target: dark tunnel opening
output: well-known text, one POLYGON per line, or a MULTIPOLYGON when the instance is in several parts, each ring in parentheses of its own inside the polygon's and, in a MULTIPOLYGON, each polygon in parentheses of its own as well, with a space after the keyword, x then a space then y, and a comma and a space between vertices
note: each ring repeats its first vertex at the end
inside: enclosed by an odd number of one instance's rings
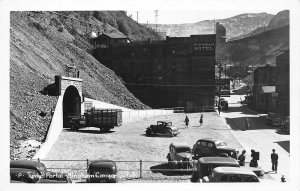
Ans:
POLYGON ((79 119, 81 114, 81 99, 78 91, 76 87, 73 86, 69 86, 66 90, 63 99, 63 124, 64 128, 68 128, 70 126, 70 122, 73 120, 79 119))

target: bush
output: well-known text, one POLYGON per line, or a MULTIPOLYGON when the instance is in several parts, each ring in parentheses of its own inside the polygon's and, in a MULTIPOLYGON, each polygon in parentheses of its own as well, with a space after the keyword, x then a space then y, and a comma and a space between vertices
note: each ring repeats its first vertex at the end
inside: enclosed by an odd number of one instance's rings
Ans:
POLYGON ((120 31, 126 35, 129 35, 131 32, 131 30, 128 25, 126 21, 122 20, 118 20, 117 22, 119 31, 120 31))

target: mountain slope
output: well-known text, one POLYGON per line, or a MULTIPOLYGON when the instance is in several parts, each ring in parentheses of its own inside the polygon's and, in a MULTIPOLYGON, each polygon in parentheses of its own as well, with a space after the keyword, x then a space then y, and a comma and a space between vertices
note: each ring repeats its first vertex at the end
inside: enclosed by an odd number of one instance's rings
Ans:
MULTIPOLYGON (((41 93, 46 86, 54 82, 54 75, 67 75, 67 66, 76 66, 80 71, 80 76, 83 80, 83 94, 84 96, 130 108, 148 108, 131 94, 122 83, 120 79, 115 73, 98 62, 93 56, 88 53, 93 47, 90 45, 87 37, 93 28, 79 21, 69 19, 50 12, 11 12, 10 23, 10 109, 11 127, 10 136, 11 158, 24 158, 28 156, 19 149, 21 142, 28 139, 43 140, 48 126, 51 119, 51 110, 55 109, 57 97, 45 95, 41 93)), ((98 25, 100 31, 119 31, 108 24, 103 28, 103 23, 91 15, 85 17, 87 12, 62 12, 65 14, 81 20, 85 19, 98 25)), ((137 39, 142 38, 133 34, 129 34, 137 39)), ((144 26, 139 28, 145 30, 144 26)), ((35 153, 31 151, 31 156, 35 153)))
MULTIPOLYGON (((254 68, 258 66, 268 64, 272 65, 276 65, 276 57, 280 54, 285 50, 289 49, 289 11, 282 11, 277 14, 272 20, 269 25, 265 27, 265 30, 259 31, 254 32, 247 35, 246 37, 231 41, 224 44, 219 51, 227 56, 227 60, 237 66, 241 66, 246 72, 246 68, 250 65, 254 66, 254 68)), ((231 75, 236 72, 231 71, 231 75)), ((245 77, 246 73, 242 76, 245 77)))
MULTIPOLYGON (((224 19, 210 20, 201 21, 196 23, 168 25, 160 24, 157 25, 158 31, 165 31, 167 34, 167 36, 189 36, 192 34, 208 34, 215 33, 215 22, 219 22, 226 28, 227 32, 227 37, 228 39, 242 35, 245 33, 248 33, 254 30, 260 26, 267 25, 273 17, 274 15, 269 14, 265 13, 247 13, 224 19)), ((150 28, 156 28, 154 24, 149 25, 150 28)))

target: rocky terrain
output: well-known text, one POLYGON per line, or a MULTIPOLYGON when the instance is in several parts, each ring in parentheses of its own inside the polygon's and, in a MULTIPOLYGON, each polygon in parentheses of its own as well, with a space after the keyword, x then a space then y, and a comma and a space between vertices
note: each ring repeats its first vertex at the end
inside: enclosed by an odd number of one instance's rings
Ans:
POLYGON ((230 41, 222 45, 219 51, 219 55, 225 58, 224 62, 231 63, 239 69, 237 70, 228 70, 232 76, 236 72, 243 72, 242 76, 245 77, 247 68, 251 65, 254 69, 258 66, 268 64, 272 65, 276 65, 276 57, 284 51, 289 49, 289 11, 283 11, 275 15, 268 25, 264 29, 260 29, 238 39, 230 41), (241 71, 239 67, 243 68, 241 71))
POLYGON ((110 12, 106 11, 100 12, 11 12, 10 19, 10 126, 10 158, 26 158, 31 156, 35 153, 35 149, 30 149, 29 155, 26 149, 20 147, 21 143, 27 140, 35 140, 42 142, 51 120, 51 113, 55 108, 58 97, 52 96, 44 95, 42 91, 47 85, 54 83, 54 75, 61 75, 67 76, 67 67, 74 66, 80 70, 80 76, 83 80, 83 94, 84 96, 130 108, 149 108, 132 95, 122 83, 121 79, 112 71, 101 64, 89 53, 93 48, 89 42, 89 38, 92 33, 103 32, 117 32, 121 33, 119 29, 126 32, 134 39, 139 40, 150 37, 155 39, 159 36, 154 32, 138 24, 133 23, 133 19, 121 17, 126 13, 122 12, 110 12), (116 23, 115 27, 109 24, 109 19, 113 19, 116 23), (81 21, 87 21, 95 25, 89 25, 81 21), (131 30, 126 30, 126 26, 132 26, 131 30), (140 34, 138 31, 144 31, 140 34), (70 17, 78 19, 70 19, 70 17))
MULTIPOLYGON (((219 22, 226 28, 227 32, 227 38, 229 39, 246 34, 250 32, 255 30, 255 29, 269 24, 274 15, 266 13, 247 13, 224 19, 208 20, 200 21, 196 23, 176 24, 157 24, 158 31, 165 31, 167 36, 189 36, 192 34, 210 34, 215 33, 215 22, 219 22)), ((156 28, 154 24, 147 25, 152 28, 156 28)))

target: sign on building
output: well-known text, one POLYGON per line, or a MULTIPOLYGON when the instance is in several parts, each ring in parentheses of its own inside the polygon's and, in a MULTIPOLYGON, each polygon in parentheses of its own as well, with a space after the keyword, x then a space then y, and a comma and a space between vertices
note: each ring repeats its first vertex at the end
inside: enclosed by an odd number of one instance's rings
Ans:
POLYGON ((193 45, 193 51, 194 55, 201 56, 214 56, 215 54, 215 43, 213 42, 194 42, 193 45))
POLYGON ((217 87, 217 95, 224 96, 230 96, 230 79, 215 79, 215 83, 217 87))

